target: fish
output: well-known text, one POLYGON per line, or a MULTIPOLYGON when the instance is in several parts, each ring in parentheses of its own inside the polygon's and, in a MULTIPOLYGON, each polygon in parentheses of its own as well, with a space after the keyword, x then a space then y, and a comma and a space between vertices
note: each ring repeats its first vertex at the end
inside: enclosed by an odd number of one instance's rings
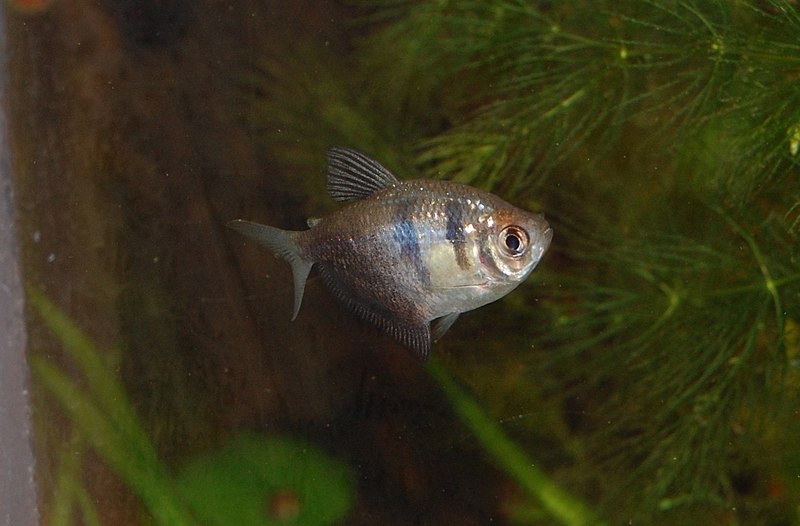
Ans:
POLYGON ((316 267, 333 294, 355 314, 383 330, 423 361, 429 357, 432 344, 450 328, 461 313, 473 310, 504 297, 522 283, 538 264, 551 243, 553 231, 543 214, 534 214, 513 206, 495 195, 467 185, 442 180, 420 179, 399 180, 377 161, 353 149, 333 146, 327 153, 327 190, 331 199, 348 204, 324 217, 308 219, 308 230, 290 231, 241 219, 228 222, 227 226, 253 239, 290 264, 294 283, 294 321, 300 310, 306 282, 312 267, 316 267))

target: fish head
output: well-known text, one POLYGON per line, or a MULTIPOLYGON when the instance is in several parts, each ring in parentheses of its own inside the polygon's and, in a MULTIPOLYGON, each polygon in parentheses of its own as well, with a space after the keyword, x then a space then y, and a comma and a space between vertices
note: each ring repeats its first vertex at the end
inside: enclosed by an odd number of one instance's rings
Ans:
POLYGON ((497 284, 520 284, 537 265, 550 245, 554 233, 542 214, 532 214, 523 210, 514 208, 505 208, 496 211, 486 222, 487 231, 482 252, 481 262, 487 275, 497 284))

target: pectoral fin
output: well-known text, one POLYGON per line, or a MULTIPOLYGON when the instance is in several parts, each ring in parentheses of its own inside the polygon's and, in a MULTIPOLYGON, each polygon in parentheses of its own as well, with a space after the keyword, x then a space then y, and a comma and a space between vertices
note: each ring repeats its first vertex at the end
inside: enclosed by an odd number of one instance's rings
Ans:
POLYGON ((438 341, 449 329, 458 318, 460 314, 459 312, 454 312, 437 319, 434 323, 433 327, 432 336, 432 341, 438 341))

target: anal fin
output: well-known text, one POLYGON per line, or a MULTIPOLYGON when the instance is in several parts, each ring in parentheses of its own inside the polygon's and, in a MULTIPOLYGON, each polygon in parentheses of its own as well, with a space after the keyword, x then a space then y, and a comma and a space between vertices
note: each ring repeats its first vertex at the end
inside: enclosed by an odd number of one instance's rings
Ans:
POLYGON ((403 325, 395 322, 390 322, 383 327, 392 337, 410 350, 416 356, 424 362, 429 357, 431 349, 431 334, 429 324, 425 323, 414 326, 403 325))
POLYGON ((364 299, 354 290, 336 277, 336 273, 326 265, 320 264, 320 273, 336 297, 358 316, 370 323, 378 327, 407 348, 417 357, 424 362, 431 352, 431 334, 429 321, 421 320, 409 320, 389 311, 385 308, 372 304, 364 299))

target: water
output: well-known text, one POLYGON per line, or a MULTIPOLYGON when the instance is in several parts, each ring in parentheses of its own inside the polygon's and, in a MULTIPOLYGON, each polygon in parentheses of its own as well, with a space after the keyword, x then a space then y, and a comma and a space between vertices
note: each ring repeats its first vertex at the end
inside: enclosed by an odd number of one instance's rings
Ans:
POLYGON ((0 320, 16 340, 1 357, 0 456, 18 447, 17 463, 0 465, 0 518, 14 501, 15 525, 40 516, 43 524, 355 524, 582 524, 599 516, 614 524, 797 523, 800 298, 796 91, 798 15, 792 2, 619 2, 596 11, 571 2, 423 2, 366 25, 355 23, 369 8, 311 1, 8 0, 1 5, 8 45, 3 61, 8 147, 0 153, 4 205, 13 204, 18 220, 0 225, 0 273, 19 268, 17 284, 2 273, 0 320), (330 146, 349 146, 370 154, 403 178, 427 174, 477 185, 532 211, 544 211, 555 232, 551 249, 528 281, 501 301, 463 315, 433 350, 434 361, 424 366, 398 345, 344 310, 317 278, 308 281, 299 318, 291 323, 293 295, 289 265, 223 226, 238 217, 293 230, 335 207, 324 191, 324 153, 330 146), (20 320, 23 284, 30 387, 24 385, 20 320), (24 479, 34 467, 38 507, 24 479), (31 401, 32 422, 26 422, 25 395, 31 401))
MULTIPOLYGON (((7 3, 11 110, 20 239, 25 279, 91 338, 100 361, 80 361, 85 350, 70 351, 33 306, 28 309, 30 353, 71 383, 102 416, 82 421, 90 409, 65 410, 69 397, 35 365, 33 398, 40 515, 50 524, 145 524, 147 515, 178 524, 188 516, 180 493, 187 484, 179 482, 187 465, 203 461, 246 435, 262 441, 268 453, 272 439, 296 441, 300 452, 310 447, 336 466, 330 469, 344 496, 341 505, 309 502, 304 483, 289 473, 275 488, 254 494, 265 517, 297 518, 308 509, 341 509, 333 518, 346 524, 485 523, 495 512, 494 474, 465 439, 441 394, 420 365, 401 348, 347 314, 318 281, 309 284, 299 320, 290 324, 292 289, 288 267, 223 227, 230 218, 247 217, 290 227, 308 216, 295 182, 305 177, 321 188, 323 173, 280 174, 253 127, 243 124, 241 81, 253 64, 286 48, 274 44, 302 32, 340 46, 345 7, 320 2, 64 2, 21 11, 14 2, 7 3), (86 378, 99 375, 120 391, 99 388, 86 378), (156 475, 136 473, 144 465, 156 475), (129 425, 143 432, 118 432, 129 425)), ((213 503, 212 509, 249 506, 242 501, 213 503)), ((311 480, 324 469, 311 460, 307 469, 311 480)), ((228 485, 224 468, 223 475, 200 486, 228 485)), ((190 512, 207 518, 190 495, 190 512)), ((250 461, 242 460, 233 471, 245 471, 250 461)))

